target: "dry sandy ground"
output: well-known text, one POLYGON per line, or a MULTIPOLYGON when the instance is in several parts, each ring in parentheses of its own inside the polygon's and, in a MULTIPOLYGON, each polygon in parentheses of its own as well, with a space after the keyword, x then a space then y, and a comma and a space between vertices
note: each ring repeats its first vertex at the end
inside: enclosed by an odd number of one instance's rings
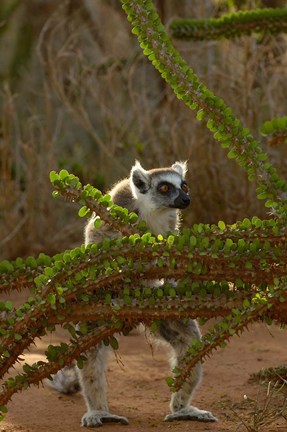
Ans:
MULTIPOLYGON (((182 431, 200 432, 204 431, 217 432, 245 431, 242 426, 238 428, 240 421, 234 413, 234 409, 243 418, 251 418, 250 407, 243 399, 245 394, 255 399, 266 395, 266 388, 248 381, 250 373, 256 372, 262 368, 286 363, 286 331, 277 327, 268 327, 262 324, 255 324, 239 338, 235 336, 227 348, 216 352, 204 365, 204 379, 194 398, 194 404, 201 408, 211 410, 219 419, 219 423, 178 422, 168 423, 163 422, 164 415, 168 413, 169 391, 164 378, 169 375, 166 348, 158 347, 152 352, 143 335, 133 334, 120 339, 120 364, 113 355, 108 368, 109 398, 111 411, 128 417, 130 422, 128 426, 112 424, 103 426, 102 432, 182 431)), ((42 432, 46 431, 65 432, 83 431, 80 425, 80 419, 85 410, 83 399, 80 393, 72 396, 61 395, 46 386, 35 387, 14 396, 9 405, 9 412, 0 427, 3 432, 42 432)), ((61 332, 43 340, 25 358, 32 362, 41 358, 47 344, 59 342, 63 336, 61 332)), ((282 418, 262 430, 270 432, 287 432, 287 422, 282 418)))

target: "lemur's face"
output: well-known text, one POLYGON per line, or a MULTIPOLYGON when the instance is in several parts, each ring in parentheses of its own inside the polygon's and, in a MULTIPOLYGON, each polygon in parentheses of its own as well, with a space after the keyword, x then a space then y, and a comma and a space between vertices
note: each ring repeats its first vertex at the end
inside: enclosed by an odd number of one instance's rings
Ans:
POLYGON ((166 207, 171 208, 184 209, 189 206, 191 200, 190 199, 187 183, 179 174, 171 172, 167 172, 162 174, 157 175, 154 181, 151 177, 151 186, 150 191, 151 199, 160 207, 166 207))
POLYGON ((145 171, 139 164, 134 167, 131 174, 131 182, 133 191, 135 198, 139 200, 147 206, 154 210, 162 208, 166 208, 185 209, 191 203, 187 184, 184 178, 186 170, 186 164, 177 162, 169 168, 156 169, 148 171, 145 171))

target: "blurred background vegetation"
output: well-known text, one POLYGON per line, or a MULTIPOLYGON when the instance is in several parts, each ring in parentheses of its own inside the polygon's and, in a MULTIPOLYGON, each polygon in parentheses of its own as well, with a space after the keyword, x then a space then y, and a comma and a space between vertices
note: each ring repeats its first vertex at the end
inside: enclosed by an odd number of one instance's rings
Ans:
MULTIPOLYGON (((248 182, 244 171, 227 158, 204 125, 197 122, 193 113, 177 99, 142 53, 126 19, 119 0, 1 0, 0 5, 0 260, 35 254, 41 251, 52 254, 83 242, 83 221, 78 218, 75 206, 51 198, 52 189, 49 182, 49 171, 64 168, 79 176, 82 182, 91 183, 103 191, 118 179, 127 175, 136 157, 148 169, 173 163, 176 159, 189 160, 189 180, 193 204, 185 216, 185 225, 199 222, 212 223, 221 219, 228 223, 255 215, 264 217, 265 209, 255 196, 253 185, 248 182)), ((246 127, 267 147, 259 132, 259 127, 265 120, 286 115, 287 83, 287 35, 271 36, 254 35, 230 41, 190 42, 173 42, 205 84, 230 105, 246 127)), ((164 24, 176 17, 216 17, 224 13, 261 7, 283 7, 286 1, 156 0, 164 24)), ((287 168, 287 146, 283 143, 265 149, 281 174, 286 178, 287 168)))

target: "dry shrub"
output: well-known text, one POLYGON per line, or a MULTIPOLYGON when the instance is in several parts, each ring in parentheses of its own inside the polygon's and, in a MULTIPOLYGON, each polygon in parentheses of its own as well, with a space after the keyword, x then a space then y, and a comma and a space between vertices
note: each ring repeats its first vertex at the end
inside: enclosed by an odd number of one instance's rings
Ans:
MULTIPOLYGON (((34 50, 28 73, 22 75, 16 100, 11 93, 4 92, 4 99, 14 114, 2 145, 4 157, 1 161, 1 187, 6 193, 2 197, 0 227, 4 233, 0 241, 0 256, 5 258, 45 250, 52 253, 82 241, 82 222, 77 221, 75 209, 66 204, 52 201, 48 175, 51 169, 65 168, 80 176, 82 181, 92 183, 101 189, 106 188, 120 177, 127 175, 136 157, 148 168, 170 164, 177 159, 189 159, 189 179, 194 204, 185 218, 185 223, 203 222, 212 223, 222 219, 229 223, 253 215, 264 217, 265 209, 255 198, 254 188, 248 181, 244 172, 232 161, 227 160, 226 155, 203 125, 197 122, 194 116, 163 82, 148 60, 144 58, 135 38, 130 33, 130 26, 117 1, 81 1, 75 0, 57 5, 52 2, 37 45, 34 50)), ((268 118, 285 115, 287 86, 286 73, 286 37, 257 37, 253 36, 232 41, 190 43, 176 42, 177 47, 208 87, 229 104, 245 125, 260 139, 258 132, 260 124, 268 118)), ((157 1, 165 23, 175 16, 213 16, 217 9, 212 2, 172 2, 157 1)), ((266 150, 282 175, 286 173, 286 150, 283 144, 266 150)))
POLYGON ((240 421, 234 432, 244 431, 249 432, 268 432, 281 429, 286 425, 287 413, 287 401, 285 384, 279 380, 273 384, 269 382, 266 390, 259 389, 256 399, 251 398, 244 394, 244 399, 241 403, 233 404, 234 405, 231 409, 234 415, 234 421, 240 421))

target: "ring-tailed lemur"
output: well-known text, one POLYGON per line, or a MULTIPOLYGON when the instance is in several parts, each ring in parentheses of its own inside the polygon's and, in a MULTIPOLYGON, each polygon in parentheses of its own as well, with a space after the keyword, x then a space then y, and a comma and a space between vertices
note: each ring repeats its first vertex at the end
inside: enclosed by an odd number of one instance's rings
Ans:
MULTIPOLYGON (((156 235, 179 228, 179 209, 184 209, 191 203, 185 176, 187 169, 186 162, 176 162, 171 167, 148 170, 143 169, 138 161, 132 169, 129 177, 117 183, 109 192, 114 203, 138 214, 139 219, 146 221, 148 229, 156 235)), ((59 391, 69 393, 82 389, 88 412, 82 417, 82 425, 90 427, 100 426, 105 422, 117 422, 128 425, 128 418, 111 414, 109 410, 106 395, 106 382, 105 373, 109 348, 100 343, 88 353, 83 369, 78 370, 78 376, 73 375, 73 370, 66 368, 55 374, 50 385, 59 391)), ((201 381, 202 372, 200 362, 195 367, 191 377, 180 390, 172 394, 170 408, 172 413, 165 417, 165 421, 180 420, 195 420, 208 422, 217 420, 212 413, 189 405, 194 391, 201 381)), ((193 338, 200 339, 201 335, 196 321, 190 319, 188 323, 180 321, 161 321, 156 336, 169 344, 173 352, 171 363, 172 369, 176 366, 180 367, 187 349, 193 338)), ((99 231, 94 229, 94 215, 88 223, 85 232, 85 243, 89 244, 101 240, 108 235, 108 227, 102 226, 99 231)))

